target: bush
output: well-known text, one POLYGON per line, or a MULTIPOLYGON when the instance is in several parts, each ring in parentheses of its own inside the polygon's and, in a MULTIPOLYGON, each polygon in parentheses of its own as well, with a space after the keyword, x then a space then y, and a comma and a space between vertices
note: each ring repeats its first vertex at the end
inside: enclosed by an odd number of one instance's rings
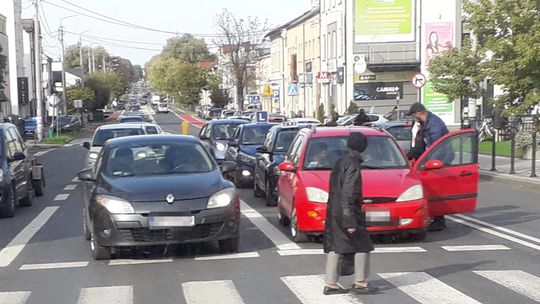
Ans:
POLYGON ((348 115, 349 114, 353 114, 358 113, 358 106, 352 102, 351 101, 347 110, 348 115))
MULTIPOLYGON (((520 149, 525 149, 531 146, 532 146, 533 140, 532 134, 529 132, 518 132, 516 135, 516 146, 522 148, 520 149)), ((537 140, 537 144, 538 146, 538 142, 537 140)))
POLYGON ((320 105, 317 112, 317 119, 322 123, 324 123, 325 113, 324 106, 325 105, 321 104, 320 105))

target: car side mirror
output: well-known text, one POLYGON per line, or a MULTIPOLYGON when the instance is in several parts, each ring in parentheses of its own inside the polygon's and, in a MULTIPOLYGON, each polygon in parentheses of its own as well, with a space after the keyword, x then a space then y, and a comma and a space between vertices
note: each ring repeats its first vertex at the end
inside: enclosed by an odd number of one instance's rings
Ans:
POLYGON ((290 162, 282 162, 278 167, 281 171, 286 172, 295 172, 296 170, 294 163, 290 162))
POLYGON ((24 153, 22 152, 15 152, 13 156, 11 157, 11 161, 20 161, 25 159, 26 157, 24 153))
POLYGON ((221 168, 221 172, 224 173, 229 173, 233 172, 237 170, 237 165, 235 162, 229 161, 224 161, 221 168))
POLYGON ((256 151, 259 153, 269 153, 269 152, 265 146, 260 146, 256 148, 256 151))
POLYGON ((79 171, 77 175, 79 180, 83 181, 87 181, 92 182, 96 180, 95 175, 94 177, 93 169, 85 169, 80 171, 79 171))
POLYGON ((89 149, 91 148, 91 143, 89 142, 84 142, 83 145, 84 148, 89 149))
POLYGON ((209 137, 208 137, 204 135, 200 134, 199 137, 200 140, 204 140, 205 141, 209 140, 209 137))
POLYGON ((430 160, 425 164, 424 169, 427 170, 433 170, 442 169, 444 166, 443 162, 439 160, 430 160))

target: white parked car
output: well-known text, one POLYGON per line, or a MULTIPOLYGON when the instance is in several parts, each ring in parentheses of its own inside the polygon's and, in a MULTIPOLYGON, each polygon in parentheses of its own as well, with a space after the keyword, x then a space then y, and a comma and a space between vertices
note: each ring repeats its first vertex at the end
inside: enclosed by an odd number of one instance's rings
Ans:
POLYGON ((167 113, 169 112, 169 108, 168 103, 160 103, 158 104, 157 113, 167 113))
POLYGON ((84 142, 83 146, 89 150, 85 160, 85 168, 89 168, 93 167, 103 146, 107 140, 120 137, 141 135, 160 134, 166 133, 157 125, 149 123, 125 123, 121 124, 111 124, 98 127, 95 132, 91 142, 84 142))
POLYGON ((287 120, 290 121, 297 123, 295 124, 308 124, 317 125, 321 125, 321 123, 318 119, 312 118, 292 118, 287 120))

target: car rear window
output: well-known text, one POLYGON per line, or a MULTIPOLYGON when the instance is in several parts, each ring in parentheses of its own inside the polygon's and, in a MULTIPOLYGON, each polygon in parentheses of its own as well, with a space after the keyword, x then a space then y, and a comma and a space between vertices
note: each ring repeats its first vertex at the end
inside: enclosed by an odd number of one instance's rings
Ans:
POLYGON ((234 134, 239 125, 237 124, 217 124, 212 127, 213 138, 216 140, 230 140, 234 134))
POLYGON ((299 131, 300 130, 289 130, 285 131, 282 131, 278 133, 276 141, 275 146, 274 152, 287 152, 292 142, 299 131))
POLYGON ((144 118, 141 116, 137 117, 131 117, 121 118, 120 121, 121 123, 138 122, 144 122, 144 118))
MULTIPOLYGON (((322 138, 314 138, 310 139, 304 161, 304 170, 332 170, 335 164, 347 151, 347 137, 324 137, 322 138)), ((369 169, 390 169, 403 168, 407 167, 407 161, 402 154, 400 149, 390 137, 386 136, 367 136, 368 148, 362 153, 363 167, 369 169)))
POLYGON ((394 126, 396 127, 391 127, 387 129, 386 129, 396 140, 401 141, 412 140, 412 127, 408 126, 394 126))
POLYGON ((143 135, 144 133, 142 129, 138 128, 124 128, 122 129, 106 129, 98 130, 94 138, 93 146, 99 147, 104 145, 106 141, 110 139, 124 137, 128 136, 143 135))
POLYGON ((259 145, 259 146, 263 144, 266 138, 268 132, 272 125, 264 125, 260 126, 247 128, 244 129, 242 136, 242 144, 247 145, 259 145))

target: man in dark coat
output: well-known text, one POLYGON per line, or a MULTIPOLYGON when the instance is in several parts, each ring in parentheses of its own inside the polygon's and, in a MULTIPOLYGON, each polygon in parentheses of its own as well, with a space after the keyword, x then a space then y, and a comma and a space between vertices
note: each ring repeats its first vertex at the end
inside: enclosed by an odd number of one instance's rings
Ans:
POLYGON ((361 153, 367 148, 367 138, 359 132, 352 132, 347 141, 348 152, 344 157, 337 161, 331 173, 329 198, 327 208, 324 237, 324 250, 327 254, 326 275, 326 284, 323 293, 327 295, 344 293, 349 292, 337 285, 340 274, 340 261, 344 255, 354 254, 355 281, 351 290, 360 293, 370 293, 375 292, 376 288, 368 286, 366 279, 368 275, 369 265, 369 253, 375 249, 367 232, 365 214, 361 210, 363 202, 361 169, 362 163, 361 153))
POLYGON ((366 114, 364 109, 360 109, 359 114, 355 117, 354 122, 354 126, 362 126, 367 123, 370 122, 369 116, 366 114))

